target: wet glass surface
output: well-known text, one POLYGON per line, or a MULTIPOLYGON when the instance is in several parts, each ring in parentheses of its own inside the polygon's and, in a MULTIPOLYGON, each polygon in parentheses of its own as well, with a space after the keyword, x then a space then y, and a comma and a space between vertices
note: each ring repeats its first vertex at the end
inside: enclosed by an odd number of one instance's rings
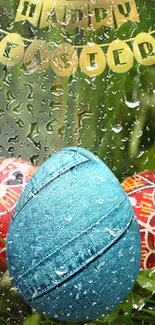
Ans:
MULTIPOLYGON (((76 2, 76 12, 74 3, 56 1, 56 7, 51 8, 50 1, 32 1, 0 0, 0 7, 0 163, 6 158, 21 158, 30 162, 34 165, 39 166, 50 156, 62 148, 73 145, 83 147, 93 152, 103 160, 121 182, 127 177, 148 170, 155 170, 155 16, 155 1, 137 0, 123 1, 105 1, 104 6, 101 11, 101 1, 96 0, 76 2), (117 44, 117 40, 123 41, 117 44)), ((153 324, 155 315, 154 302, 155 281, 154 272, 149 276, 147 272, 140 275, 137 283, 122 307, 115 310, 103 320, 97 320, 93 323, 130 325, 153 324), (133 309, 135 314, 131 318, 133 309)), ((41 316, 24 303, 10 283, 6 273, 0 291, 0 324, 44 325, 53 323, 47 316, 41 316), (29 317, 29 322, 24 321, 29 317)), ((154 224, 154 209, 155 203, 153 190, 151 198, 153 202, 151 206, 145 204, 145 212, 149 207, 152 218, 147 223, 153 230, 147 229, 149 246, 152 255, 148 261, 148 265, 154 265, 154 224)), ((22 175, 19 171, 14 173, 7 185, 22 185, 22 175)), ((69 214, 64 219, 66 223, 72 222, 74 216, 69 214)), ((134 208, 139 200, 132 198, 131 192, 131 203, 134 208)), ((56 271, 58 275, 66 273, 63 268, 56 271)), ((148 181, 154 183, 154 175, 148 181)), ((0 201, 3 194, 0 186, 0 201)), ((99 197, 98 204, 104 204, 99 197)), ((80 282, 77 291, 81 292, 80 282)), ((112 229, 104 229, 110 233, 112 229)), ((47 220, 52 217, 47 214, 47 220)), ((91 305, 95 306, 96 300, 91 305)), ((117 198, 112 196, 113 201, 117 198)), ((128 192, 128 183, 126 188, 128 192)))

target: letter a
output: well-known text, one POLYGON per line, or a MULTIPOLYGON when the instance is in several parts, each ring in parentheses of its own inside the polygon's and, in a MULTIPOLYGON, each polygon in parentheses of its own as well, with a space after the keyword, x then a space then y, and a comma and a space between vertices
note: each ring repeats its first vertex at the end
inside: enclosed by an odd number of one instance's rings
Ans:
POLYGON ((41 17, 40 24, 39 28, 45 28, 49 26, 56 27, 61 27, 62 22, 63 24, 63 19, 65 10, 65 6, 62 0, 44 0, 43 3, 43 5, 41 17))

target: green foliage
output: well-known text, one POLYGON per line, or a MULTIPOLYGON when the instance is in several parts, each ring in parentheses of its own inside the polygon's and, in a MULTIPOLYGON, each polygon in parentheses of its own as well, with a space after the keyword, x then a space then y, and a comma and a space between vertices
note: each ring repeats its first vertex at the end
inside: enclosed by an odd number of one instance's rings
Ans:
POLYGON ((0 242, 4 244, 6 244, 6 242, 1 236, 0 238, 0 242))
POLYGON ((24 321, 23 325, 39 325, 40 323, 40 315, 37 313, 32 314, 34 315, 28 316, 28 318, 24 321))
MULTIPOLYGON (((90 325, 138 325, 142 324, 147 325, 147 324, 151 325, 155 324, 155 270, 141 270, 138 276, 137 281, 133 289, 125 300, 121 304, 108 314, 104 315, 97 319, 87 322, 90 325)), ((44 315, 39 314, 24 302, 17 292, 13 287, 8 277, 8 272, 5 274, 1 274, 0 291, 0 324, 8 325, 12 324, 23 325, 76 325, 76 323, 70 322, 61 322, 53 320, 44 315)), ((86 324, 83 322, 77 323, 81 325, 86 324)))

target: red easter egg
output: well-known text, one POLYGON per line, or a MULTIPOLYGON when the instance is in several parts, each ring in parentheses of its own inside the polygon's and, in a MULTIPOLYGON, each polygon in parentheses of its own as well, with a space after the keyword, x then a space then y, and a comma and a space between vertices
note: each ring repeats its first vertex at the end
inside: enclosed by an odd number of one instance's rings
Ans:
POLYGON ((136 217, 137 217, 141 235, 142 252, 141 269, 146 269, 155 268, 155 171, 149 171, 147 172, 143 172, 128 178, 122 183, 123 187, 129 198, 133 207, 136 217))
MULTIPOLYGON (((32 166, 30 163, 23 160, 15 159, 6 159, 1 162, 0 167, 0 237, 6 240, 6 236, 8 231, 10 221, 15 207, 18 200, 26 185, 29 181, 35 172, 36 172, 37 168, 32 166)), ((5 244, 0 240, 0 269, 5 271, 7 269, 5 244)))

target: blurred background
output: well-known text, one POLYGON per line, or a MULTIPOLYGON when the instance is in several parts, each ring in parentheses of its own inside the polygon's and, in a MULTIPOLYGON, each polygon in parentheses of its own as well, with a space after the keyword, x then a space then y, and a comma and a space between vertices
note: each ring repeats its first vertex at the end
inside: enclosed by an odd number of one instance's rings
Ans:
MULTIPOLYGON (((8 157, 21 157, 39 165, 51 155, 63 147, 74 145, 82 146, 98 155, 112 170, 121 182, 127 176, 141 171, 155 169, 155 65, 148 67, 140 65, 135 60, 133 68, 128 73, 117 74, 111 71, 107 66, 105 71, 97 77, 91 78, 83 74, 79 68, 73 76, 66 78, 57 76, 50 66, 45 72, 35 73, 26 70, 22 62, 14 67, 6 67, 0 63, 0 155, 8 157)), ((23 37, 31 39, 37 38, 46 40, 46 42, 55 42, 59 44, 67 40, 74 45, 85 44, 92 41, 99 44, 108 43, 118 38, 123 40, 135 37, 140 32, 150 32, 155 30, 155 1, 137 0, 136 4, 140 15, 140 23, 128 21, 120 28, 114 30, 105 26, 90 33, 77 28, 65 33, 55 28, 50 27, 39 30, 26 21, 14 23, 15 16, 19 1, 15 0, 0 0, 0 28, 10 33, 17 32, 23 37)), ((2 40, 5 35, 1 30, 0 39, 2 40)), ((128 45, 132 47, 132 42, 128 45)), ((106 47, 102 50, 107 51, 106 47)))

